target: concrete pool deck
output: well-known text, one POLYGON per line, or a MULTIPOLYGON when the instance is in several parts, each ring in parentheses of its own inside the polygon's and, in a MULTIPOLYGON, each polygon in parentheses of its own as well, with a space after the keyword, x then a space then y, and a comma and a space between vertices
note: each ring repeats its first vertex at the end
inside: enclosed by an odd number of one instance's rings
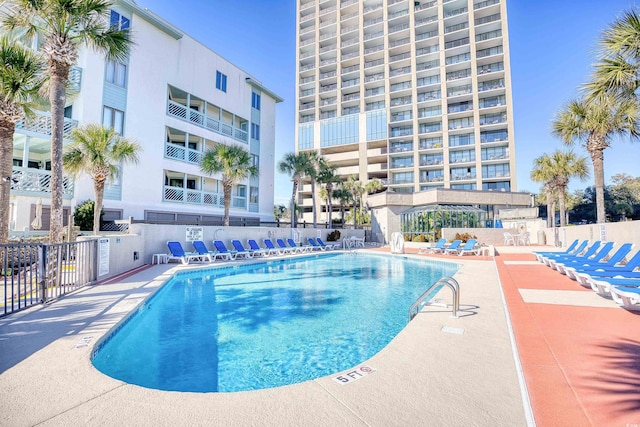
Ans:
MULTIPOLYGON (((532 269, 530 254, 505 254, 498 257, 448 257, 462 266, 456 275, 461 287, 461 313, 458 319, 452 318, 449 310, 432 306, 412 320, 387 347, 364 363, 377 371, 346 385, 337 383, 332 376, 274 389, 234 393, 179 393, 147 389, 112 379, 95 370, 89 360, 93 345, 128 313, 161 286, 179 266, 157 265, 103 284, 87 287, 50 305, 40 306, 0 319, 0 393, 1 425, 13 426, 32 425, 272 425, 339 426, 446 425, 519 426, 533 424, 527 400, 531 394, 537 425, 593 425, 599 419, 586 412, 581 400, 576 408, 571 400, 569 415, 576 418, 558 418, 557 410, 565 401, 553 402, 554 390, 548 390, 550 397, 545 402, 544 389, 563 383, 552 375, 553 381, 532 381, 526 371, 531 367, 553 371, 555 367, 537 358, 541 333, 536 325, 525 331, 518 322, 528 322, 529 305, 564 307, 562 298, 549 304, 538 301, 551 298, 529 293, 526 302, 518 292, 519 268, 532 269), (515 358, 509 328, 510 322, 503 304, 503 286, 521 354, 515 358), (523 394, 523 376, 532 389, 523 394), (525 369, 524 376, 518 374, 520 359, 525 369), (547 411, 539 412, 538 405, 546 405, 547 411)), ((638 423, 639 405, 630 403, 614 420, 638 423)), ((635 378, 628 379, 625 399, 637 398, 638 369, 635 378)), ((628 320, 623 308, 600 308, 628 320)), ((450 293, 444 289, 437 297, 451 302, 450 293)), ((636 329, 640 330, 640 316, 630 315, 636 329)), ((640 337, 630 336, 629 341, 640 342, 640 337)))

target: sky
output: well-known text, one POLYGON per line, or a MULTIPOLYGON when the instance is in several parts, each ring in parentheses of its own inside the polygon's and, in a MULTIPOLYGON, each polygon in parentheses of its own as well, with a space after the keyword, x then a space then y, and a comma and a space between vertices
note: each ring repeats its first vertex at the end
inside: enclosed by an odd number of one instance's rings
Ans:
MULTIPOLYGON (((634 0, 507 0, 507 6, 516 151, 517 191, 539 192, 539 184, 531 182, 529 176, 534 158, 567 147, 551 134, 551 123, 555 115, 572 99, 579 95, 579 87, 588 80, 596 58, 598 38, 602 31, 626 10, 640 7, 634 0)), ((285 100, 277 106, 276 121, 276 165, 286 153, 294 151, 295 126, 296 30, 295 26, 296 0, 216 0, 212 1, 180 0, 137 0, 138 5, 149 9, 261 81, 264 85, 285 100)), ((640 141, 634 143, 617 138, 605 152, 605 180, 608 185, 613 174, 623 173, 639 177, 640 141)), ((290 178, 276 171, 275 204, 286 204, 290 200, 291 188, 290 178)), ((585 182, 575 181, 570 183, 570 191, 592 185, 592 177, 585 182)), ((578 143, 573 150, 578 154, 588 156, 578 143)))

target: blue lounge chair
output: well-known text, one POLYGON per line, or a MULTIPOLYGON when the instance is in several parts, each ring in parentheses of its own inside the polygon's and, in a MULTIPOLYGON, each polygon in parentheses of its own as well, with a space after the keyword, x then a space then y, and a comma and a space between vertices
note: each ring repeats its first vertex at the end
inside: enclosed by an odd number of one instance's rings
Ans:
POLYGON ((312 250, 319 250, 324 251, 328 248, 326 247, 324 247, 318 244, 314 238, 308 238, 309 245, 312 247, 312 250))
POLYGON ((460 246, 462 242, 461 240, 457 239, 456 239, 442 252, 445 254, 449 254, 449 253, 453 254, 457 254, 458 249, 460 246))
POLYGON ((296 252, 297 252, 297 248, 292 248, 286 245, 283 239, 279 238, 275 240, 279 250, 280 249, 284 254, 292 254, 296 252))
POLYGON ((179 260, 183 264, 188 264, 192 261, 198 260, 202 262, 203 258, 200 254, 194 253, 189 253, 185 252, 180 242, 174 241, 168 241, 167 243, 170 253, 168 257, 168 263, 172 260, 179 260))
POLYGON ((577 272, 577 274, 585 276, 596 277, 613 277, 619 275, 625 275, 631 273, 635 273, 640 274, 640 272, 635 272, 633 271, 640 267, 640 250, 625 264, 620 266, 615 266, 607 268, 599 268, 592 271, 577 272))
POLYGON ((458 249, 458 255, 461 256, 468 254, 472 254, 476 255, 476 256, 480 254, 481 248, 477 247, 476 248, 477 240, 475 239, 471 239, 467 241, 463 247, 458 249))
POLYGON ((583 253, 578 255, 572 256, 567 256, 557 257, 549 260, 549 264, 548 264, 551 268, 556 269, 555 266, 556 263, 562 263, 573 260, 584 261, 588 261, 597 251, 601 243, 600 241, 596 241, 583 253))
POLYGON ((576 259, 570 260, 563 262, 555 262, 555 269, 562 274, 566 274, 564 269, 568 266, 576 266, 582 264, 586 262, 592 263, 596 263, 606 257, 614 246, 614 242, 606 242, 590 259, 586 260, 582 260, 577 257, 576 259))
POLYGON ((561 254, 567 255, 571 253, 577 247, 579 243, 579 239, 577 239, 569 245, 569 247, 564 251, 533 251, 533 252, 536 256, 539 262, 543 262, 542 257, 550 254, 563 255, 561 254))
POLYGON ((427 247, 419 248, 418 253, 438 253, 443 252, 446 248, 445 246, 447 242, 447 238, 440 238, 434 247, 427 247))
POLYGON ((197 253, 205 259, 210 262, 213 262, 214 258, 213 257, 215 253, 214 251, 209 251, 206 246, 204 242, 200 241, 193 241, 192 244, 197 253))
POLYGON ((550 265, 550 260, 561 257, 581 254, 587 247, 589 242, 588 240, 584 240, 569 253, 560 252, 554 253, 549 253, 541 257, 541 262, 547 265, 550 265))
POLYGON ((640 311, 640 287, 617 286, 615 285, 610 287, 610 292, 613 300, 620 304, 624 306, 625 309, 633 311, 640 311))
POLYGON ((640 287, 640 273, 627 273, 627 274, 614 277, 590 277, 589 282, 593 290, 602 295, 609 295, 612 286, 640 287))
POLYGON ((317 243, 322 247, 326 247, 328 249, 333 250, 341 248, 342 245, 338 243, 333 244, 329 244, 325 243, 320 237, 316 238, 317 243))
POLYGON ((578 266, 565 266, 564 270, 566 275, 574 280, 578 280, 577 273, 593 271, 600 269, 606 269, 614 266, 623 260, 632 249, 635 244, 627 243, 624 244, 606 261, 583 263, 578 266))
POLYGON ((231 260, 235 260, 235 253, 227 249, 225 244, 224 243, 224 242, 218 240, 214 240, 214 245, 216 249, 216 251, 212 258, 217 259, 215 258, 225 259, 231 261, 231 260))
POLYGON ((269 254, 274 253, 278 255, 281 255, 285 253, 285 252, 275 247, 275 246, 271 240, 272 239, 265 238, 264 241, 265 246, 267 247, 268 251, 269 254))
POLYGON ((249 250, 245 249, 243 245, 239 240, 235 239, 233 241, 232 239, 232 244, 236 252, 235 253, 235 257, 237 260, 238 256, 243 256, 246 260, 253 257, 253 253, 249 250))
POLYGON ((299 253, 306 252, 310 250, 311 250, 311 248, 307 246, 298 246, 293 239, 289 238, 288 237, 287 242, 291 248, 295 248, 295 251, 299 253))
POLYGON ((264 256, 268 256, 269 252, 268 250, 260 247, 257 242, 253 239, 248 239, 248 241, 247 242, 252 252, 254 257, 264 256))

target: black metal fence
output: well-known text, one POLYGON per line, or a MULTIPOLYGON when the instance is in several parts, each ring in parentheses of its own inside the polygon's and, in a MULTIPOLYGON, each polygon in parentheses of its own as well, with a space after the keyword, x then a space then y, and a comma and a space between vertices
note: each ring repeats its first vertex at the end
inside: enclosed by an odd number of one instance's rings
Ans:
POLYGON ((0 317, 13 313, 34 305, 48 302, 85 285, 95 282, 97 275, 97 240, 88 240, 68 243, 54 244, 45 244, 25 243, 0 245, 0 259, 2 268, 0 272, 0 284, 2 295, 0 311, 0 317))

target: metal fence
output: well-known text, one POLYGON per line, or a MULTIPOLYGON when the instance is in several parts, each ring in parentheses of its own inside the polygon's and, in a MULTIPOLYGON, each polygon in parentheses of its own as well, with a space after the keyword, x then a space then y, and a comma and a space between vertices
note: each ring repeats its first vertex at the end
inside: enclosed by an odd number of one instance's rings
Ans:
POLYGON ((97 275, 97 240, 89 240, 68 243, 54 244, 37 244, 25 243, 0 245, 0 259, 1 263, 0 284, 2 295, 0 313, 0 317, 16 312, 34 305, 48 302, 88 284, 95 282, 97 275))

